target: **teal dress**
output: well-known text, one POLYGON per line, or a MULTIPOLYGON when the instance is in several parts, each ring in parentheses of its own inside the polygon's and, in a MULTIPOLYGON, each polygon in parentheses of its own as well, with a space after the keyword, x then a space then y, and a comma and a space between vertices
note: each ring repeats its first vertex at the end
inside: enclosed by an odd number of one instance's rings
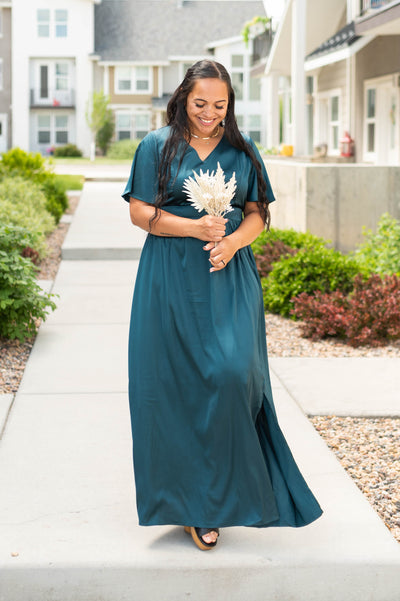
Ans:
MULTIPOLYGON (((286 526, 299 527, 310 523, 321 515, 321 508, 301 475, 278 423, 273 402, 268 365, 262 292, 251 246, 240 249, 223 270, 210 273, 209 253, 203 250, 204 242, 195 238, 162 237, 149 234, 142 250, 133 299, 129 343, 129 390, 137 507, 140 525, 186 525, 200 527, 250 526, 255 527, 286 526)), ((195 171, 215 170, 219 161, 227 180, 236 172, 237 190, 231 206, 235 209, 227 215, 227 236, 240 225, 246 201, 257 202, 257 182, 255 169, 247 156, 223 139, 203 162, 191 146, 186 149, 178 171, 179 155, 173 162, 167 202, 163 209, 179 216, 198 220, 202 215, 189 204, 183 189, 184 180, 195 171)), ((148 134, 139 145, 133 161, 130 177, 123 195, 128 202, 131 196, 154 205, 157 188, 160 154, 170 129, 166 127, 148 134)), ((274 199, 267 174, 264 168, 269 200, 274 199)), ((255 145, 250 141, 263 166, 255 145)))

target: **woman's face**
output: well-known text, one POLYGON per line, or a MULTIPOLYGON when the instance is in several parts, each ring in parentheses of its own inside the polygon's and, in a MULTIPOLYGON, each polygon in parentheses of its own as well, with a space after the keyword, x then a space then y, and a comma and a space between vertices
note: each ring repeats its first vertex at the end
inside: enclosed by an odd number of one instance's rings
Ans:
POLYGON ((228 88, 226 83, 216 78, 197 79, 191 91, 187 96, 186 109, 189 122, 189 126, 192 133, 201 137, 207 137, 213 134, 218 126, 225 117, 228 109, 228 88))

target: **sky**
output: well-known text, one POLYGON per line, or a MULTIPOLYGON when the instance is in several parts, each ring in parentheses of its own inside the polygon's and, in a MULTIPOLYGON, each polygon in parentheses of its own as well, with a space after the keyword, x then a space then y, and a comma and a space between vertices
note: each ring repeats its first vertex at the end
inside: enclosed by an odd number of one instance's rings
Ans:
POLYGON ((285 5, 285 0, 263 0, 267 15, 272 18, 276 24, 282 13, 283 9, 285 5))

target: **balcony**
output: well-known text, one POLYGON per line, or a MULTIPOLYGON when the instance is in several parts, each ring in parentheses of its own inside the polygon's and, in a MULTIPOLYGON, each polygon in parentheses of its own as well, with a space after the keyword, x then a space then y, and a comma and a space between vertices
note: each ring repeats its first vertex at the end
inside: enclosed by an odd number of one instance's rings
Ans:
POLYGON ((383 7, 388 4, 393 4, 393 0, 360 0, 360 16, 362 16, 371 11, 382 8, 383 7))
POLYGON ((75 89, 62 90, 46 88, 30 89, 30 107, 33 108, 75 108, 75 89))

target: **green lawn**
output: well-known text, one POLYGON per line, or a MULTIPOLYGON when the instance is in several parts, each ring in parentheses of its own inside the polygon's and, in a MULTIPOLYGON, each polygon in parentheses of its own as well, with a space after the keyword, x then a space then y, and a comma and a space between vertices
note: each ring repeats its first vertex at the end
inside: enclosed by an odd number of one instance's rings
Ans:
POLYGON ((82 190, 85 179, 84 176, 78 175, 66 175, 56 174, 55 176, 57 180, 63 184, 66 190, 82 190))
POLYGON ((110 159, 106 157, 97 157, 93 162, 88 158, 83 157, 71 158, 52 158, 48 162, 49 165, 100 165, 116 165, 120 164, 122 165, 131 164, 132 159, 110 159))

